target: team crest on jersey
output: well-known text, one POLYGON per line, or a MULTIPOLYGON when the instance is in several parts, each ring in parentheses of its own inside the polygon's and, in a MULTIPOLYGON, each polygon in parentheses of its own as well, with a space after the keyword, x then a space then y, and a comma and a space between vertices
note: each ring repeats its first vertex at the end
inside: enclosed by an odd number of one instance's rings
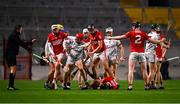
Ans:
POLYGON ((91 41, 92 44, 98 44, 98 41, 91 41))
POLYGON ((57 45, 62 44, 62 39, 57 39, 59 40, 55 40, 51 43, 54 45, 57 45))

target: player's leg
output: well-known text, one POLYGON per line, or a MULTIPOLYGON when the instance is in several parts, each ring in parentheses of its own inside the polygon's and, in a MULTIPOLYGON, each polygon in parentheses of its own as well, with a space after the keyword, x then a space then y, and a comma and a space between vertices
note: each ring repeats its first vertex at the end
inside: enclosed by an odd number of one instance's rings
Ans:
POLYGON ((60 66, 59 62, 55 62, 55 70, 52 83, 53 84, 53 88, 56 89, 57 89, 57 82, 58 76, 60 72, 60 66))
POLYGON ((96 79, 95 78, 94 74, 89 71, 89 69, 91 66, 90 65, 88 66, 84 65, 84 69, 86 73, 86 78, 88 74, 92 79, 96 79))
POLYGON ((98 79, 97 68, 99 64, 100 60, 99 58, 94 58, 96 59, 93 59, 92 71, 95 78, 96 79, 98 79))
POLYGON ((159 89, 164 89, 164 86, 162 72, 160 75, 160 85, 159 89))
POLYGON ((162 89, 164 89, 163 82, 163 80, 162 75, 160 69, 161 71, 161 66, 162 62, 160 61, 158 61, 157 64, 157 76, 156 80, 157 88, 162 89))
POLYGON ((147 69, 147 65, 146 58, 144 53, 139 53, 138 56, 138 60, 141 65, 141 68, 143 77, 145 90, 148 90, 149 89, 148 82, 148 78, 147 69))
POLYGON ((61 73, 62 63, 64 54, 57 54, 59 55, 55 55, 57 56, 57 60, 55 62, 55 70, 52 83, 53 83, 54 89, 57 89, 57 81, 59 76, 60 79, 62 83, 63 81, 63 77, 61 73))
POLYGON ((155 63, 153 63, 151 62, 149 66, 150 71, 148 80, 150 85, 150 88, 156 88, 154 87, 155 83, 154 79, 155 77, 155 72, 156 70, 155 63))
POLYGON ((63 82, 64 80, 63 85, 63 89, 70 89, 71 75, 72 70, 74 69, 74 65, 72 64, 67 63, 64 68, 64 70, 66 70, 65 74, 64 75, 64 79, 63 82))
POLYGON ((160 85, 160 79, 161 75, 160 72, 161 62, 159 60, 157 63, 157 75, 156 82, 158 89, 160 85))
POLYGON ((83 83, 82 80, 82 76, 80 72, 78 74, 78 83, 79 87, 82 87, 83 83))
POLYGON ((149 80, 148 84, 150 88, 154 87, 154 79, 155 73, 154 75, 155 71, 155 63, 149 63, 149 69, 148 82, 149 80))
POLYGON ((155 84, 154 80, 155 76, 156 66, 155 55, 151 54, 151 56, 150 54, 148 58, 149 66, 149 72, 148 81, 150 82, 148 82, 150 86, 149 85, 150 89, 154 89, 155 88, 155 84))
POLYGON ((82 60, 78 60, 77 62, 76 60, 76 65, 80 71, 80 73, 84 81, 85 84, 86 85, 81 88, 86 89, 87 89, 89 84, 88 85, 87 78, 84 71, 83 64, 82 60))
POLYGON ((133 80, 133 74, 136 62, 135 60, 131 58, 131 54, 130 56, 129 61, 128 65, 129 63, 129 67, 128 78, 128 90, 132 90, 133 80))
POLYGON ((114 59, 112 63, 111 67, 115 80, 117 80, 117 76, 116 78, 117 75, 116 73, 117 67, 117 62, 118 64, 117 59, 114 59))
POLYGON ((112 72, 112 69, 111 71, 109 65, 108 61, 108 57, 106 55, 106 51, 104 51, 104 52, 99 55, 101 56, 99 56, 101 60, 104 67, 105 72, 106 72, 109 74, 107 75, 114 78, 114 76, 112 72))
POLYGON ((55 69, 54 63, 49 62, 51 63, 49 63, 50 69, 48 73, 48 78, 45 83, 44 86, 44 88, 48 89, 52 87, 48 86, 51 85, 52 81, 53 81, 53 77, 55 69))
MULTIPOLYGON (((79 69, 77 69, 75 68, 75 71, 72 72, 72 74, 71 74, 71 80, 73 80, 76 74, 78 73, 78 76, 79 76, 79 73, 78 72, 79 72, 79 69)), ((78 77, 79 78, 79 77, 78 77)))
POLYGON ((70 84, 72 83, 70 83, 72 79, 71 78, 71 74, 73 70, 75 67, 74 63, 75 65, 75 59, 72 58, 74 57, 69 56, 68 55, 66 64, 64 68, 65 69, 63 69, 65 73, 64 76, 63 89, 70 89, 70 84))
POLYGON ((148 77, 147 70, 146 65, 147 67, 146 62, 141 62, 141 68, 144 82, 145 90, 149 89, 148 84, 148 77))

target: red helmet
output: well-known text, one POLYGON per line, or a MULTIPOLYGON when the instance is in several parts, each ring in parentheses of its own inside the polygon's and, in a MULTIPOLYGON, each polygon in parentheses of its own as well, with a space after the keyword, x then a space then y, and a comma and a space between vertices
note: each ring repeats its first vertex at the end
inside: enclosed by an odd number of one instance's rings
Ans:
POLYGON ((77 33, 76 36, 77 39, 83 40, 84 36, 82 33, 77 33))

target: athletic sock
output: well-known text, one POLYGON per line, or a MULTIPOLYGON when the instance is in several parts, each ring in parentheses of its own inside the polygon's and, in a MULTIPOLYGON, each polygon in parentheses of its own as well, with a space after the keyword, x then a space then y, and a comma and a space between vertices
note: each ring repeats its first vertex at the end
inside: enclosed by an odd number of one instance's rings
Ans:
POLYGON ((15 76, 17 75, 13 74, 12 86, 13 88, 14 86, 15 76))
POLYGON ((8 87, 13 87, 13 73, 10 73, 9 76, 9 83, 8 87))

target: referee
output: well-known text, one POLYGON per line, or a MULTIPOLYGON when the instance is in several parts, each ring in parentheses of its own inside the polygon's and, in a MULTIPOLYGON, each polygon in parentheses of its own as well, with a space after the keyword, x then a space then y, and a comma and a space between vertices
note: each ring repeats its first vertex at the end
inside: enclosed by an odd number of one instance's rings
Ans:
POLYGON ((8 66, 10 69, 9 79, 8 90, 17 90, 17 88, 15 88, 14 83, 15 78, 16 74, 16 55, 18 55, 19 51, 19 46, 23 47, 25 49, 29 52, 33 51, 32 50, 30 47, 35 41, 37 39, 33 39, 29 42, 25 42, 20 39, 20 35, 21 35, 23 29, 22 25, 16 25, 13 32, 11 34, 8 38, 7 46, 6 51, 6 58, 8 66))

